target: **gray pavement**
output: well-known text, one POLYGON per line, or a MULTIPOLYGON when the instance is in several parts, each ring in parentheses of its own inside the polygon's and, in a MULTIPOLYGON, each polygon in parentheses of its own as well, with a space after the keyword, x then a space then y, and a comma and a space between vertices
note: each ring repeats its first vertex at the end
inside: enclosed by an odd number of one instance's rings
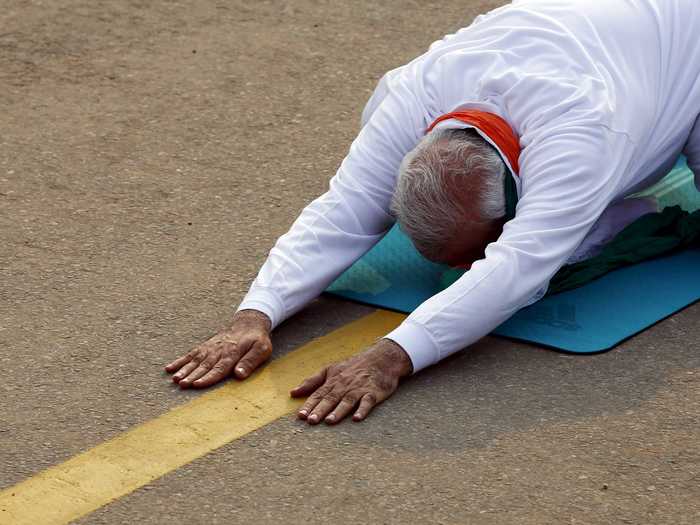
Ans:
MULTIPOLYGON (((322 193, 356 133, 362 106, 381 73, 412 58, 438 37, 468 23, 475 15, 505 2, 399 2, 137 2, 72 0, 44 3, 9 0, 0 12, 0 364, 2 368, 0 419, 0 487, 6 487, 199 395, 175 389, 160 370, 163 364, 218 330, 227 320, 272 244, 311 198, 322 193)), ((411 379, 365 423, 311 428, 285 417, 82 519, 79 523, 220 523, 297 521, 335 523, 700 523, 700 380, 699 307, 694 305, 602 356, 574 357, 491 337, 411 379)), ((274 340, 277 356, 371 310, 325 297, 281 327, 274 340)))

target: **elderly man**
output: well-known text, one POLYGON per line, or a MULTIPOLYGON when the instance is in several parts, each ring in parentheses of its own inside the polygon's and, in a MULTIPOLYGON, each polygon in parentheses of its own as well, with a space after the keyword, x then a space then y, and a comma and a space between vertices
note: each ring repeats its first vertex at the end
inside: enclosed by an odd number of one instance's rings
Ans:
POLYGON ((231 374, 244 380, 271 355, 270 331, 324 290, 339 274, 378 242, 396 220, 426 258, 470 269, 450 287, 426 301, 397 328, 360 355, 321 370, 292 391, 292 396, 309 396, 298 415, 309 423, 338 422, 350 414, 358 421, 394 392, 401 377, 421 370, 484 336, 523 306, 541 297, 554 273, 568 261, 587 257, 604 238, 601 232, 614 231, 645 212, 646 203, 622 199, 660 180, 684 151, 692 170, 700 177, 700 50, 694 29, 700 26, 700 3, 696 0, 519 0, 475 19, 472 25, 433 44, 425 54, 384 76, 365 109, 362 129, 324 195, 311 203, 273 249, 228 329, 166 367, 180 387, 207 387, 231 374))

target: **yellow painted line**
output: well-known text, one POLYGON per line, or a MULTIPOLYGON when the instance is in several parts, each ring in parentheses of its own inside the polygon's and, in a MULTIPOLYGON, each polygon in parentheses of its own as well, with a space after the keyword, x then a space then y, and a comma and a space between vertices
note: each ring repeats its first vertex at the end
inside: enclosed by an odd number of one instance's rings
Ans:
POLYGON ((377 311, 312 342, 272 362, 260 372, 243 382, 232 381, 166 413, 20 483, 0 492, 0 523, 17 525, 64 524, 83 516, 224 445, 281 417, 297 408, 300 402, 289 398, 289 390, 324 366, 355 354, 398 325, 406 316, 385 311, 377 311))

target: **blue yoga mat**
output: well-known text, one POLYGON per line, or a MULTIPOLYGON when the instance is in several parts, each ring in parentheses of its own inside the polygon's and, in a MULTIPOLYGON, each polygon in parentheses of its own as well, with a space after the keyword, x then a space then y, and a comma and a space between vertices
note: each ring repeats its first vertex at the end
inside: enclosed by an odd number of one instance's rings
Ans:
MULTIPOLYGON (((615 271, 580 288, 547 297, 521 310, 493 332, 497 335, 535 343, 574 353, 594 353, 608 350, 624 340, 700 299, 700 250, 688 250, 683 252, 649 261, 615 271)), ((430 262, 417 253, 410 240, 395 226, 380 242, 337 279, 326 292, 363 303, 408 313, 428 298, 444 289, 451 268, 430 262)), ((700 208, 700 197, 694 186, 692 174, 682 157, 671 173, 656 186, 645 191, 644 195, 655 195, 662 206, 678 204, 690 211, 700 208)))

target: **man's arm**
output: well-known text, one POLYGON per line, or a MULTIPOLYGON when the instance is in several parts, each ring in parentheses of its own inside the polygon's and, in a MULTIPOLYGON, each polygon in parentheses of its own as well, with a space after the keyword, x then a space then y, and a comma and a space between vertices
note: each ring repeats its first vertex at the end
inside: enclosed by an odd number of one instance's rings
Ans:
POLYGON ((335 176, 331 179, 329 191, 306 207, 287 233, 276 242, 239 309, 256 309, 270 316, 273 328, 318 296, 333 280, 381 239, 393 222, 389 209, 400 164, 404 157, 420 140, 436 111, 426 85, 416 85, 421 76, 409 67, 379 84, 380 93, 371 99, 371 111, 365 111, 366 121, 335 176))
MULTIPOLYGON (((292 391, 292 395, 311 395, 298 414, 311 423, 336 423, 349 412, 347 408, 359 399, 363 401, 354 416, 355 420, 365 418, 370 409, 394 392, 398 380, 397 367, 375 358, 379 347, 387 340, 393 341, 409 355, 414 373, 469 345, 490 332, 524 305, 562 266, 618 191, 624 175, 631 147, 625 136, 616 134, 603 127, 589 125, 570 128, 534 142, 521 156, 522 195, 514 219, 507 223, 498 241, 488 246, 483 260, 478 261, 452 286, 423 303, 394 331, 368 351, 347 361, 327 368, 292 391), (348 364, 365 375, 366 381, 350 380, 345 370, 348 364), (376 388, 377 377, 382 378, 384 388, 376 388)), ((404 360, 397 355, 396 359, 400 364, 404 360)))
POLYGON ((388 211, 400 163, 407 152, 411 150, 422 136, 436 110, 432 108, 431 89, 421 82, 417 63, 411 67, 401 68, 400 72, 381 84, 381 93, 372 98, 370 111, 365 112, 367 120, 336 175, 331 179, 329 191, 306 207, 287 233, 278 240, 239 308, 232 326, 166 367, 182 387, 204 387, 224 379, 233 371, 238 378, 243 379, 270 357, 269 331, 321 293, 338 275, 382 238, 393 221, 388 211), (245 322, 250 312, 257 312, 258 323, 245 322))

